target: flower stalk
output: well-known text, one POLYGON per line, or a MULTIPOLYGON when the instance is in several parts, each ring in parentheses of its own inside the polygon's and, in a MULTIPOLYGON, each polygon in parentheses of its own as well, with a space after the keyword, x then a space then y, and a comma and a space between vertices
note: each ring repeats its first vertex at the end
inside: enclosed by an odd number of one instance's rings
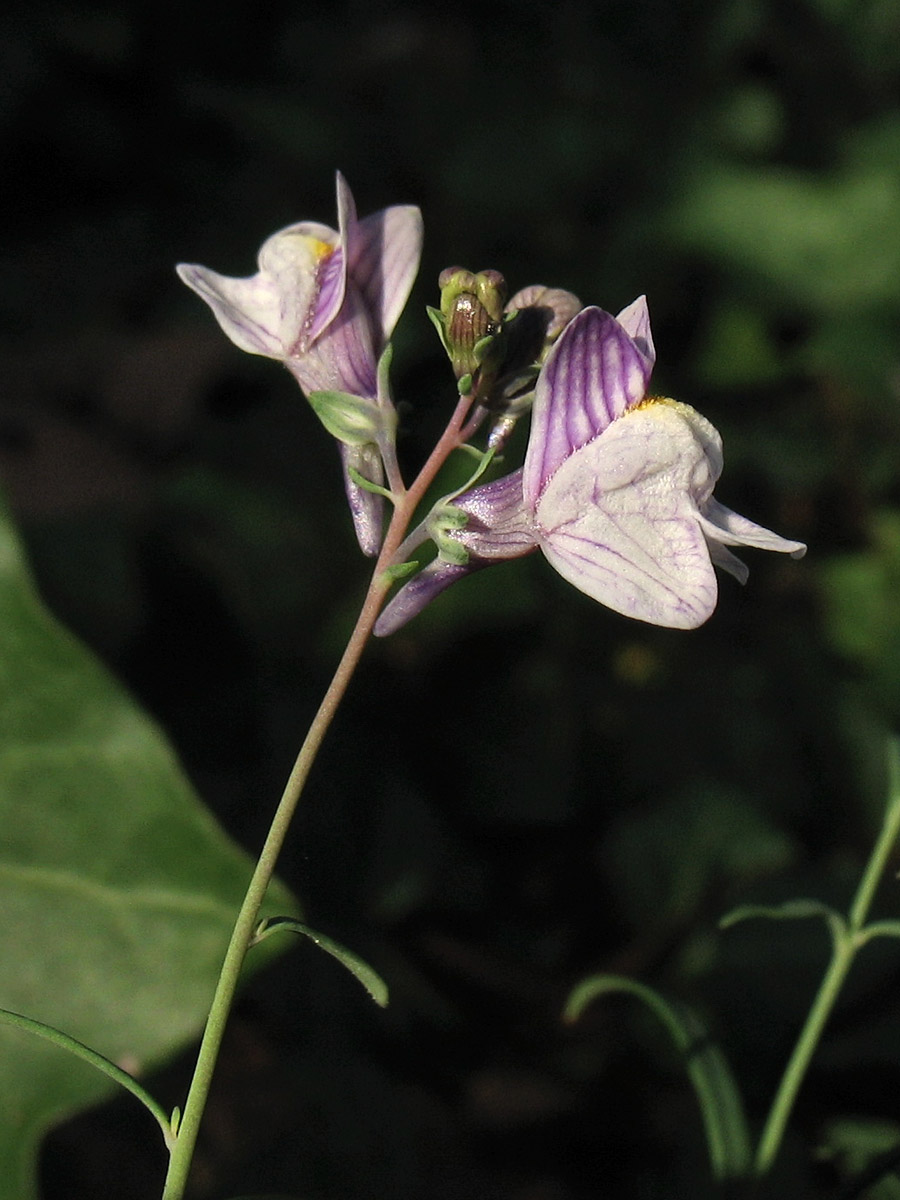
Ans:
POLYGON ((395 509, 358 617, 334 675, 311 724, 286 783, 231 934, 198 1053, 194 1073, 177 1132, 173 1142, 162 1200, 182 1200, 198 1135, 224 1033, 246 955, 252 943, 262 903, 314 761, 359 662, 392 582, 388 570, 394 563, 416 509, 450 454, 462 444, 461 433, 474 399, 471 395, 461 397, 445 430, 414 482, 395 497, 395 509))

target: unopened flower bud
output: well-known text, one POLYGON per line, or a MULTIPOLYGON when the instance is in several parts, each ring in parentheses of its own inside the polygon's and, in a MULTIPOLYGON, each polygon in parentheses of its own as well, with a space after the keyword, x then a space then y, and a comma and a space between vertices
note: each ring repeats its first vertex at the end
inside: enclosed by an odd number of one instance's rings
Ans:
POLYGON ((506 291, 505 281, 499 272, 492 270, 473 273, 462 268, 455 267, 444 270, 439 277, 441 296, 440 312, 443 325, 443 339, 457 379, 475 375, 490 353, 492 340, 502 329, 506 291))

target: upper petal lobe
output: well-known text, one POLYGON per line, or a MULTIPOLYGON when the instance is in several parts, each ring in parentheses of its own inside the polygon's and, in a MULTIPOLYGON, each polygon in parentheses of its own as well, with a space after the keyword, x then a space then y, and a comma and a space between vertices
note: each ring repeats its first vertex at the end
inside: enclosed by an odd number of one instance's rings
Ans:
POLYGON ((596 437, 614 421, 644 398, 653 361, 614 317, 598 308, 592 307, 583 310, 568 324, 548 356, 537 382, 530 435, 524 466, 523 491, 526 502, 534 504, 552 476, 571 455, 596 437))

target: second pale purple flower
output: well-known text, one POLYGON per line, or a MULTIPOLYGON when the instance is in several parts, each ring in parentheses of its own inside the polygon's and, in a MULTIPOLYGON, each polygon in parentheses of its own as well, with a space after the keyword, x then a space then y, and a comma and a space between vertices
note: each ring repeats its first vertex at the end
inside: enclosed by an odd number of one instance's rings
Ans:
MULTIPOLYGON (((177 269, 182 280, 207 302, 225 333, 242 350, 283 361, 305 392, 336 391, 373 400, 385 409, 391 408, 388 396, 379 395, 377 363, 408 297, 418 269, 422 238, 422 219, 417 207, 393 206, 359 220, 349 187, 339 173, 337 177, 338 230, 310 221, 287 227, 266 240, 259 253, 257 275, 235 279, 194 264, 181 264, 177 269)), ((383 499, 360 486, 352 477, 351 469, 375 483, 383 482, 381 457, 377 445, 341 445, 346 490, 360 546, 368 554, 375 554, 380 544, 383 499)))

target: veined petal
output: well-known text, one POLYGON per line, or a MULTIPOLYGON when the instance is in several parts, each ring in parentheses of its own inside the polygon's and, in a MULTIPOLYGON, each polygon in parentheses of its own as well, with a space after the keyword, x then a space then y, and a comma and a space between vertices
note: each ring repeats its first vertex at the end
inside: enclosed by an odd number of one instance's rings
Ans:
POLYGON ((701 526, 708 540, 724 545, 754 547, 789 554, 795 558, 804 557, 807 548, 805 544, 783 538, 769 530, 732 511, 711 497, 703 506, 699 515, 701 526))
POLYGON ((662 626, 690 629, 704 623, 716 606, 717 586, 692 490, 707 487, 711 464, 688 419, 673 405, 660 403, 641 406, 612 423, 599 437, 570 456, 551 479, 536 507, 542 551, 557 571, 586 594, 620 613, 662 626))
POLYGON ((323 284, 340 264, 338 237, 334 230, 315 222, 303 222, 285 228, 268 238, 259 252, 259 263, 261 276, 270 280, 279 300, 279 334, 285 355, 305 353, 313 336, 311 332, 318 311, 323 284))
POLYGON ((232 342, 245 352, 281 359, 284 354, 284 346, 281 340, 281 298, 277 287, 272 279, 262 274, 247 278, 234 278, 223 276, 198 264, 179 264, 176 269, 180 278, 208 304, 222 329, 232 342))
POLYGON ((550 479, 568 458, 607 429, 609 425, 644 398, 652 364, 649 358, 617 320, 600 308, 590 307, 581 311, 566 327, 548 356, 537 382, 530 435, 524 463, 523 491, 526 502, 535 504, 550 479))
POLYGON ((348 273, 348 249, 357 220, 356 209, 351 191, 341 173, 336 172, 336 192, 338 223, 338 232, 334 253, 320 260, 317 276, 317 290, 314 308, 307 330, 307 344, 311 345, 330 324, 340 310, 344 299, 348 273))
POLYGON ((380 616, 374 630, 376 636, 387 636, 418 614, 433 599, 454 582, 497 561, 523 556, 537 550, 537 540, 531 516, 522 501, 521 481, 522 471, 518 471, 475 489, 454 501, 454 506, 461 509, 470 517, 466 525, 449 535, 464 546, 470 559, 464 564, 450 562, 439 556, 401 587, 380 616))
POLYGON ((346 290, 340 313, 312 344, 305 353, 292 354, 283 361, 305 392, 324 390, 338 390, 368 398, 374 398, 377 390, 377 363, 372 341, 372 332, 367 312, 354 286, 350 283, 346 290))
POLYGON ((646 296, 642 295, 618 314, 616 319, 634 341, 638 349, 646 358, 648 362, 648 375, 655 364, 656 355, 651 330, 646 296))
POLYGON ((373 629, 375 636, 384 637, 393 633, 422 611, 429 603, 448 587, 459 579, 488 564, 474 560, 464 565, 450 563, 438 557, 428 564, 411 579, 403 585, 381 613, 373 629))
POLYGON ((423 236, 422 218, 419 209, 413 206, 394 206, 371 215, 354 224, 350 235, 348 253, 350 275, 363 298, 370 315, 379 351, 389 339, 407 300, 418 270, 423 236))
POLYGON ((477 487, 457 499, 454 505, 468 515, 469 521, 455 536, 473 556, 486 560, 497 560, 518 557, 531 552, 538 544, 532 516, 522 500, 522 469, 487 484, 477 487))

